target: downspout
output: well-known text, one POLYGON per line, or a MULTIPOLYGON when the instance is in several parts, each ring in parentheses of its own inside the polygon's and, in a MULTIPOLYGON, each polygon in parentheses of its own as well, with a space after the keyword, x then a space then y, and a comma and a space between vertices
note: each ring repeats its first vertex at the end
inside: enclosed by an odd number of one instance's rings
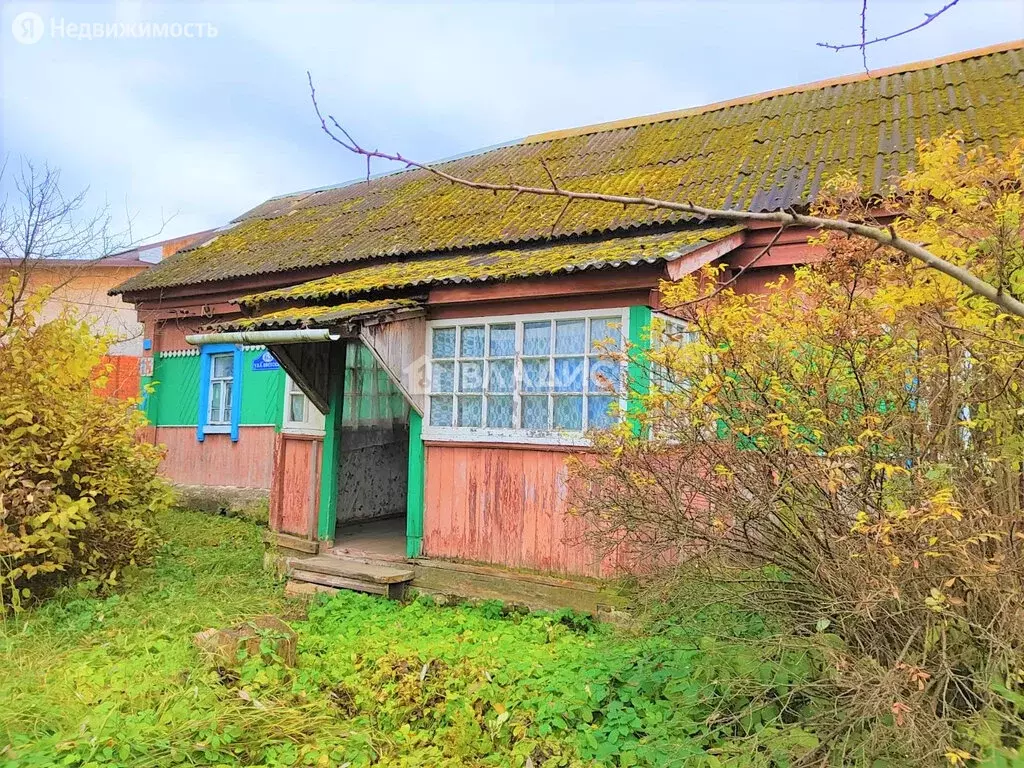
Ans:
POLYGON ((338 334, 332 334, 328 329, 296 329, 290 330, 246 331, 186 335, 185 340, 190 344, 198 346, 209 344, 248 344, 273 345, 337 341, 342 337, 338 334))

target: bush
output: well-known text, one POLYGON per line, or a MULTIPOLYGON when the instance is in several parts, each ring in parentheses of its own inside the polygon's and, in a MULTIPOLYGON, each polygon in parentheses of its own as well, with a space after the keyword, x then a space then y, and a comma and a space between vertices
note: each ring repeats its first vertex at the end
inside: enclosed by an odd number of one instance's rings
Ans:
POLYGON ((0 335, 0 612, 19 607, 28 599, 38 599, 71 579, 87 577, 102 586, 115 584, 125 567, 150 561, 156 539, 150 515, 168 504, 170 492, 158 475, 159 449, 135 439, 143 421, 135 402, 113 400, 95 394, 96 374, 106 343, 92 336, 87 326, 68 316, 38 326, 26 312, 0 335))
MULTIPOLYGON (((1024 351, 1022 325, 950 279, 866 242, 832 234, 821 241, 826 259, 776 283, 768 294, 703 293, 698 279, 665 287, 667 297, 689 321, 696 337, 654 349, 649 356, 655 382, 636 417, 652 439, 636 439, 627 427, 600 439, 597 458, 578 468, 577 505, 609 544, 624 542, 647 562, 684 562, 711 578, 704 595, 740 599, 784 622, 796 642, 815 637, 822 678, 817 688, 823 751, 844 762, 891 760, 898 764, 957 763, 1021 744, 1024 694, 1024 478, 1024 351)), ((1024 143, 1002 159, 948 137, 922 148, 918 171, 903 178, 901 192, 879 207, 903 213, 893 225, 898 232, 1018 295, 1024 285, 1024 239, 1022 233, 1024 143)), ((856 186, 838 179, 824 213, 865 220, 871 215, 856 186)))

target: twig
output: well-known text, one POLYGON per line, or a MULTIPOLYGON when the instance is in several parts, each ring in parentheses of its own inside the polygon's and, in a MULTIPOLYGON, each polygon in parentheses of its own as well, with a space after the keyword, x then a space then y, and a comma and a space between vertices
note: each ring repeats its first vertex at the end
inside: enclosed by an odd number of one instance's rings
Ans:
MULTIPOLYGON (((863 50, 868 46, 890 41, 918 30, 931 23, 937 18, 958 4, 960 0, 952 0, 936 12, 932 13, 925 13, 925 20, 916 25, 901 31, 869 40, 865 40, 866 34, 864 23, 864 16, 866 12, 866 0, 862 9, 862 37, 861 42, 841 44, 834 44, 826 42, 817 42, 817 46, 836 51, 840 51, 855 48, 863 50)), ((865 69, 867 67, 865 59, 865 69)))
POLYGON ((862 0, 862 4, 860 16, 860 24, 861 40, 860 49, 862 57, 862 65, 866 73, 869 72, 866 53, 867 44, 866 39, 866 22, 867 6, 868 0, 862 0))

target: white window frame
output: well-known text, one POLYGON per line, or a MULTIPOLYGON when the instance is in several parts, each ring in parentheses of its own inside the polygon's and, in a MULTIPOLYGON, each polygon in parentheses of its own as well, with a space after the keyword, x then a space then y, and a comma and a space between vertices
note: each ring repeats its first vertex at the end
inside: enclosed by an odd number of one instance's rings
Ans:
MULTIPOLYGON (((660 312, 654 312, 651 317, 664 325, 664 331, 658 334, 653 327, 651 331, 651 348, 655 351, 670 341, 669 336, 681 337, 677 339, 670 339, 674 343, 688 344, 694 342, 698 334, 686 320, 660 312)), ((653 365, 651 372, 651 382, 666 392, 677 391, 688 387, 685 383, 681 385, 669 381, 667 373, 658 365, 653 365)))
POLYGON ((218 352, 210 355, 208 391, 206 406, 206 421, 203 429, 204 433, 229 433, 231 429, 231 408, 229 407, 226 421, 216 421, 212 420, 214 389, 214 383, 221 382, 220 393, 221 391, 219 412, 223 414, 224 410, 224 382, 230 382, 232 394, 232 399, 237 395, 234 377, 234 352, 218 352), (223 377, 216 376, 216 363, 218 358, 227 358, 230 363, 230 375, 223 377))
MULTIPOLYGON (((426 323, 426 341, 425 404, 422 436, 424 440, 579 446, 588 446, 592 443, 587 434, 589 423, 587 388, 590 378, 590 361, 595 355, 589 351, 590 319, 613 318, 619 323, 622 349, 629 343, 629 307, 612 308, 525 314, 481 316, 443 320, 431 320, 426 323), (523 324, 536 321, 587 319, 584 351, 578 355, 585 359, 582 377, 583 395, 583 429, 579 431, 553 429, 535 430, 522 428, 472 427, 454 426, 458 416, 456 393, 459 385, 459 368, 461 333, 456 333, 456 355, 454 359, 453 427, 432 426, 430 417, 434 359, 432 345, 434 329, 515 324, 514 380, 516 384, 513 388, 513 423, 520 423, 522 393, 521 389, 523 360, 523 324)), ((550 360, 549 387, 554 387, 554 341, 552 333, 552 346, 547 356, 550 360)), ((624 385, 619 395, 619 412, 625 414, 628 388, 624 385)), ((483 382, 481 422, 486 423, 486 409, 487 383, 483 382)), ((485 330, 483 360, 488 359, 490 336, 489 330, 485 330)), ((624 360, 620 366, 620 375, 624 384, 627 365, 624 360)), ((549 409, 553 407, 553 400, 549 400, 549 409)), ((549 389, 547 394, 558 394, 549 389)))
POLYGON ((299 434, 321 436, 325 434, 325 420, 324 416, 292 378, 285 373, 282 431, 291 434, 299 434), (303 420, 292 420, 291 415, 291 398, 296 395, 301 395, 304 403, 303 420))

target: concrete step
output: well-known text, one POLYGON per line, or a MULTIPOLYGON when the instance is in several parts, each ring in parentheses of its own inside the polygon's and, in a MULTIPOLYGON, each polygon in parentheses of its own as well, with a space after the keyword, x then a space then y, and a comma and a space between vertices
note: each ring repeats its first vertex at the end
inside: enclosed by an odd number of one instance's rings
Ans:
POLYGON ((406 584, 414 578, 412 569, 399 568, 373 563, 369 563, 332 556, 310 558, 289 558, 288 563, 288 574, 291 581, 299 583, 308 583, 336 589, 344 589, 385 596, 391 598, 398 598, 403 594, 406 584))

